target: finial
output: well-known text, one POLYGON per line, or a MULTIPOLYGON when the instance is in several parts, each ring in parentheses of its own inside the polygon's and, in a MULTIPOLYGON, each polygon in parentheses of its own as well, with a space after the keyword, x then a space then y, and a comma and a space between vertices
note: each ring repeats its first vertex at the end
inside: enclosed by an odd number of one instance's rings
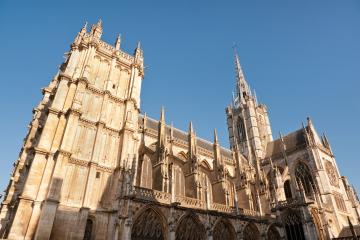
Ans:
POLYGON ((307 117, 307 122, 308 126, 312 126, 312 124, 313 126, 312 121, 310 117, 307 117))
POLYGON ((141 44, 139 40, 137 44, 137 49, 141 49, 141 44))
POLYGON ((97 23, 98 26, 101 27, 102 27, 102 19, 100 17, 97 23))
POLYGON ((164 108, 162 105, 161 110, 160 121, 161 123, 165 123, 165 115, 164 108))
POLYGON ((253 89, 253 94, 255 102, 255 106, 258 106, 258 101, 255 89, 253 89))
POLYGON ((116 50, 120 50, 121 40, 121 34, 118 34, 117 39, 116 37, 115 48, 116 50))
POLYGON ((88 22, 86 20, 81 30, 81 32, 86 32, 87 28, 87 26, 88 22))
POLYGON ((219 140, 218 142, 218 136, 216 128, 214 130, 214 144, 218 144, 219 140))

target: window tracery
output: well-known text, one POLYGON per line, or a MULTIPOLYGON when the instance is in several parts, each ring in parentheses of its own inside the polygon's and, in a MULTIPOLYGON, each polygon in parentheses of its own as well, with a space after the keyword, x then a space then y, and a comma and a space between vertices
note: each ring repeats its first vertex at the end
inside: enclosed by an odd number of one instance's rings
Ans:
POLYGON ((177 228, 176 233, 176 240, 205 240, 206 233, 204 227, 200 222, 195 216, 191 214, 183 218, 180 222, 177 228))
POLYGON ((140 186, 146 188, 151 189, 152 187, 152 164, 150 159, 148 156, 144 155, 141 169, 141 173, 140 186))
POLYGON ((139 215, 137 219, 136 219, 132 228, 131 235, 131 239, 134 240, 164 240, 164 231, 162 222, 160 217, 153 209, 149 208, 139 215))
POLYGON ((281 239, 281 238, 279 233, 274 225, 271 225, 268 230, 267 233, 267 239, 270 240, 276 240, 281 239))
POLYGON ((233 227, 229 222, 225 222, 224 220, 220 220, 215 226, 213 232, 213 240, 225 240, 223 239, 230 240, 235 240, 236 238, 236 236, 235 231, 233 227))
POLYGON ((315 185, 309 169, 304 163, 299 163, 296 168, 295 171, 295 175, 298 186, 303 188, 303 192, 304 191, 306 196, 308 197, 312 197, 314 192, 315 192, 315 185))
POLYGON ((259 240, 260 238, 260 234, 258 229, 254 223, 250 223, 244 228, 243 233, 243 239, 246 240, 259 240))

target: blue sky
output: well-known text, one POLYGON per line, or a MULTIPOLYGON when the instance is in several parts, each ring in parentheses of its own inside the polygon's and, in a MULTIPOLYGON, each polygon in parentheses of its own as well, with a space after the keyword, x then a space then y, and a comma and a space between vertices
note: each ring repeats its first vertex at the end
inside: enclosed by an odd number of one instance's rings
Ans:
POLYGON ((307 116, 311 117, 319 133, 327 132, 342 175, 348 176, 351 182, 360 190, 359 158, 360 112, 359 76, 360 64, 360 2, 347 0, 301 1, 261 1, 257 0, 241 1, 91 1, 39 1, 1 1, 0 3, 0 58, 2 91, 0 95, 0 105, 2 110, 0 130, 1 134, 0 143, 1 148, 0 189, 5 189, 13 163, 17 157, 27 130, 27 126, 32 116, 31 110, 36 106, 41 98, 41 88, 47 85, 63 60, 63 53, 69 51, 69 46, 85 21, 93 23, 102 18, 104 30, 103 39, 112 44, 118 33, 122 33, 122 50, 132 53, 139 39, 143 45, 146 68, 142 91, 142 111, 154 118, 158 118, 161 106, 165 106, 167 123, 173 122, 176 127, 186 130, 191 119, 198 136, 211 140, 214 127, 218 129, 220 141, 224 145, 228 145, 228 141, 224 109, 230 102, 235 80, 232 44, 236 42, 245 76, 251 87, 255 88, 259 101, 268 105, 274 138, 280 130, 284 135, 301 127, 307 116))

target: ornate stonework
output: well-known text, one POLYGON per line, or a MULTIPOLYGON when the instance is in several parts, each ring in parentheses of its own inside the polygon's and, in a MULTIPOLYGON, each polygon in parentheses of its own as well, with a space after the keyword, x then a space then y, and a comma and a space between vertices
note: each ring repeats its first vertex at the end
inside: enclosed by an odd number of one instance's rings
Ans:
POLYGON ((327 239, 338 235, 341 229, 348 224, 343 216, 351 218, 354 224, 358 224, 359 214, 359 202, 354 190, 343 176, 339 181, 336 164, 332 164, 325 159, 333 159, 331 148, 326 136, 319 137, 310 119, 298 130, 274 140, 266 106, 257 102, 243 74, 238 56, 235 57, 236 73, 236 94, 233 102, 226 110, 230 149, 221 146, 216 131, 212 142, 197 137, 192 122, 187 133, 166 123, 164 109, 161 110, 160 119, 155 120, 141 113, 140 104, 141 87, 144 76, 144 56, 139 42, 132 55, 121 51, 121 40, 118 35, 113 46, 101 40, 102 24, 100 20, 88 30, 86 24, 78 33, 64 62, 48 86, 43 89, 43 99, 36 108, 19 157, 16 161, 0 211, 0 239, 122 239, 177 240, 294 239, 295 234, 300 239, 327 239))

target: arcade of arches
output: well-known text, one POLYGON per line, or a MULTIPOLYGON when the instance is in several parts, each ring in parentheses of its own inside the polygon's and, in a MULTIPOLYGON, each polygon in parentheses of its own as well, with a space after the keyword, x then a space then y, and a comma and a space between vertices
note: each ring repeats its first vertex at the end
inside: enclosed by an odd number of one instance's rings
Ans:
MULTIPOLYGON (((177 220, 174 228, 175 234, 175 240, 206 240, 208 235, 212 233, 213 240, 233 240, 237 239, 237 232, 231 222, 227 218, 221 218, 213 223, 213 227, 208 228, 199 218, 194 212, 188 212, 177 220)), ((158 210, 152 207, 146 207, 135 217, 131 232, 131 240, 163 240, 168 239, 168 231, 166 221, 160 210, 158 210)), ((259 229, 254 222, 250 222, 246 226, 239 234, 242 234, 244 240, 259 240, 261 235, 259 229)), ((265 234, 267 235, 267 239, 271 240, 280 239, 280 235, 275 226, 271 225, 265 234)))

